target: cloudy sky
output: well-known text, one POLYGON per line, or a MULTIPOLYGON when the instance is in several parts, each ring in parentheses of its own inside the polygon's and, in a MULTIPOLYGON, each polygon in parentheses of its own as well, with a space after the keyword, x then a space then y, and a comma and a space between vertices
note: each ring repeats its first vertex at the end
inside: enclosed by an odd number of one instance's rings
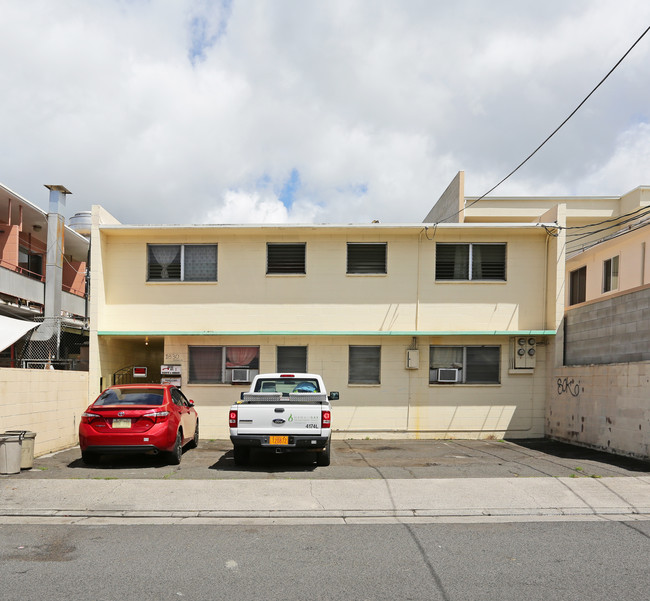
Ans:
MULTIPOLYGON (((505 176, 560 124, 650 24, 650 3, 646 0, 454 0, 55 0, 0 0, 0 137, 0 182, 46 210, 48 197, 43 184, 63 184, 74 193, 68 198, 67 215, 101 204, 123 223, 279 223, 420 222, 458 171, 465 170, 466 194, 479 196, 505 176)), ((497 195, 618 195, 650 182, 650 37, 649 33, 571 121, 523 168, 493 194, 497 195)))

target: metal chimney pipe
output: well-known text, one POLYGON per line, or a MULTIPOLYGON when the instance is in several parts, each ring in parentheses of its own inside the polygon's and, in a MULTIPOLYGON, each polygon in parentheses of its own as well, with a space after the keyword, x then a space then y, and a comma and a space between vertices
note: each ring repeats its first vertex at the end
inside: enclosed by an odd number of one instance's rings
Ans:
POLYGON ((62 300, 63 264, 63 252, 65 220, 62 211, 66 203, 66 195, 72 193, 63 186, 59 185, 45 185, 50 191, 49 201, 45 281, 44 310, 44 322, 35 335, 36 339, 45 340, 57 335, 57 356, 52 358, 58 359, 58 338, 60 330, 58 322, 61 316, 62 300))

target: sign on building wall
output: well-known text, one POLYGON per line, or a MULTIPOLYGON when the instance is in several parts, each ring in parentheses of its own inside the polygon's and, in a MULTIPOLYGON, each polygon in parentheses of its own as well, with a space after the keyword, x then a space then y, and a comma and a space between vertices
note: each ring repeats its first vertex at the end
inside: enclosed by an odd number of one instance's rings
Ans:
POLYGON ((136 378, 146 378, 147 376, 147 367, 141 366, 134 366, 133 369, 133 377, 136 378))

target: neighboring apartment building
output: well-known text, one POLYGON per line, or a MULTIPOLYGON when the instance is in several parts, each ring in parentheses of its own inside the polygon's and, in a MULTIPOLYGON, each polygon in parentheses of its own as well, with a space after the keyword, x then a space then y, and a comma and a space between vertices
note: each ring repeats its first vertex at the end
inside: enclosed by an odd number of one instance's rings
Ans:
MULTIPOLYGON (((161 366, 197 404, 203 437, 227 438, 227 409, 257 372, 321 372, 330 390, 340 391, 333 424, 336 437, 524 438, 543 437, 550 345, 562 318, 562 290, 564 279, 563 213, 551 205, 522 222, 328 225, 137 226, 120 224, 100 207, 93 207, 91 298, 91 394, 112 383, 137 374, 141 380, 161 381, 161 366)), ((439 204, 454 196, 456 206, 462 202, 461 186, 449 189, 439 204)))
POLYGON ((465 222, 489 221, 510 215, 509 219, 528 219, 554 204, 560 206, 566 215, 566 285, 558 302, 558 307, 566 306, 553 353, 554 364, 549 370, 549 384, 545 434, 552 438, 641 458, 650 458, 650 187, 641 186, 622 196, 542 199, 538 198, 490 198, 470 207, 474 199, 466 198, 465 222))
POLYGON ((61 186, 50 186, 50 211, 46 212, 6 187, 0 184, 0 319, 4 320, 0 332, 0 367, 41 367, 48 365, 66 369, 79 367, 80 348, 88 338, 87 323, 88 305, 86 291, 86 268, 89 251, 89 239, 65 225, 61 210, 65 203, 65 196, 70 193, 61 186), (30 331, 28 335, 15 341, 10 332, 30 331), (35 323, 40 324, 37 328, 31 326, 35 323))

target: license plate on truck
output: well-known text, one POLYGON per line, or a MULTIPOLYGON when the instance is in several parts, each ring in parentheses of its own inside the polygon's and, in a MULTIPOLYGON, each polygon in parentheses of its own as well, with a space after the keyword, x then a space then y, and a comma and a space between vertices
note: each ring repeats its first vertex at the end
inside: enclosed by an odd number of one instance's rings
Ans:
POLYGON ((272 445, 288 445, 289 443, 289 437, 287 436, 270 436, 269 439, 269 444, 272 445))

